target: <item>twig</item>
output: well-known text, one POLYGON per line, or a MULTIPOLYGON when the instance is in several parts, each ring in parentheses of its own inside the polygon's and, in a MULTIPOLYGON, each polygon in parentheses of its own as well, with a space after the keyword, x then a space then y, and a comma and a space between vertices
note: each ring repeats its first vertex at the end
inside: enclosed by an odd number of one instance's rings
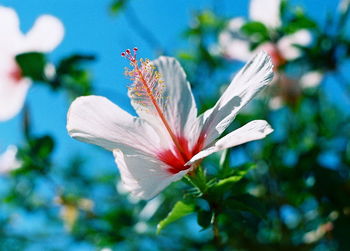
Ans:
POLYGON ((217 214, 215 211, 213 218, 213 223, 212 225, 213 229, 214 241, 217 247, 218 246, 219 248, 220 244, 220 234, 218 224, 218 219, 217 214))

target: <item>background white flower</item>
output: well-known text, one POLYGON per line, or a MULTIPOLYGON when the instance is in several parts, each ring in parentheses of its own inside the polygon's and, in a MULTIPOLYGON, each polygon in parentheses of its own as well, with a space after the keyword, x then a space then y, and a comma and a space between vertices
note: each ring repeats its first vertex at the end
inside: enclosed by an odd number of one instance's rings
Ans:
MULTIPOLYGON (((223 54, 228 58, 245 62, 249 60, 256 51, 264 50, 269 53, 272 58, 273 64, 277 67, 282 64, 287 60, 292 60, 298 58, 301 54, 300 50, 293 45, 301 45, 305 46, 311 43, 311 34, 306 30, 300 30, 292 34, 283 37, 275 42, 267 42, 260 45, 256 50, 252 51, 250 50, 251 40, 240 31, 241 27, 247 22, 242 18, 234 18, 229 22, 227 27, 219 36, 219 45, 223 54)), ((257 21, 263 23, 272 33, 281 26, 280 11, 281 0, 250 0, 249 17, 249 21, 257 21)))
POLYGON ((17 169, 21 167, 21 163, 16 157, 17 151, 17 147, 10 145, 5 152, 0 155, 0 174, 4 174, 8 173, 13 170, 17 169))
POLYGON ((27 92, 31 84, 31 80, 22 76, 21 71, 15 60, 16 55, 27 52, 49 52, 55 49, 62 40, 64 35, 64 28, 61 22, 55 17, 48 15, 43 15, 38 18, 29 32, 23 34, 20 29, 18 16, 14 10, 10 8, 0 6, 0 64, 0 121, 4 121, 13 118, 20 110, 24 103, 27 92))

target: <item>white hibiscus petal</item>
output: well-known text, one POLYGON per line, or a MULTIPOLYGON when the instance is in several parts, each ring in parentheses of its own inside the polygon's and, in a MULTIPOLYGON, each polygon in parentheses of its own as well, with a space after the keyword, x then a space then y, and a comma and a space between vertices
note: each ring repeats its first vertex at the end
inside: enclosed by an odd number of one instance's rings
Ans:
POLYGON ((165 107, 165 115, 173 129, 177 135, 189 136, 188 133, 189 128, 191 128, 192 124, 195 120, 197 115, 197 110, 194 98, 192 94, 191 88, 189 83, 186 78, 186 74, 180 64, 175 58, 167 57, 163 57, 163 56, 152 62, 157 68, 165 85, 165 90, 164 95, 165 97, 163 107, 165 107))
POLYGON ((310 44, 312 40, 311 34, 309 31, 305 30, 301 30, 297 32, 287 36, 285 36, 278 41, 277 46, 280 52, 284 58, 288 60, 292 60, 299 57, 301 54, 301 50, 294 45, 298 45, 305 46, 310 44))
POLYGON ((0 48, 7 53, 11 54, 10 51, 16 53, 16 49, 17 49, 23 37, 19 27, 19 20, 17 14, 13 9, 5 7, 0 6, 0 21, 1 19, 0 28, 0 48))
POLYGON ((30 31, 26 34, 25 39, 23 43, 23 51, 30 51, 49 52, 55 49, 61 42, 63 38, 64 34, 64 29, 63 25, 60 20, 52 16, 48 15, 43 15, 38 18, 30 31))
POLYGON ((87 96, 78 98, 72 103, 68 113, 67 122, 67 130, 72 137, 84 142, 95 144, 108 150, 121 149, 127 153, 134 153, 141 152, 152 153, 160 146, 159 138, 156 132, 142 119, 134 117, 114 104, 104 97, 94 96, 87 96))
POLYGON ((10 119, 17 115, 23 106, 25 101, 26 95, 30 86, 31 86, 31 81, 28 79, 22 79, 18 81, 15 81, 5 77, 1 77, 3 81, 0 85, 0 121, 5 121, 10 119))
POLYGON ((215 142, 215 144, 201 151, 194 156, 186 165, 191 165, 197 161, 214 153, 219 151, 239 145, 252 141, 264 138, 267 135, 274 131, 267 122, 263 120, 256 120, 250 122, 236 130, 228 134, 222 138, 215 142))
POLYGON ((203 132, 206 136, 206 146, 214 140, 228 127, 242 107, 248 103, 262 88, 269 84, 273 77, 273 67, 270 56, 264 52, 260 52, 251 60, 244 67, 235 77, 211 111, 206 113, 203 129, 203 132))
MULTIPOLYGON (((197 111, 196 105, 191 90, 190 85, 186 78, 186 74, 177 60, 173 58, 163 56, 151 62, 157 69, 163 82, 157 85, 161 84, 162 86, 157 88, 164 88, 161 90, 162 98, 157 98, 158 104, 164 115, 165 119, 175 136, 184 137, 189 139, 193 139, 190 135, 191 130, 196 121, 197 111)), ((169 142, 169 145, 172 145, 170 136, 164 124, 156 110, 150 113, 150 109, 145 109, 145 107, 142 103, 138 102, 139 96, 131 95, 130 94, 133 90, 129 90, 129 94, 131 101, 131 102, 136 111, 141 118, 146 120, 156 129, 162 138, 166 139, 165 142, 169 142)), ((151 109, 154 108, 151 103, 151 109)), ((188 144, 195 144, 191 142, 188 144)))
POLYGON ((125 155, 122 151, 118 150, 114 150, 113 153, 121 175, 121 179, 125 189, 132 193, 133 196, 143 199, 148 200, 155 196, 161 191, 165 188, 171 183, 175 181, 180 180, 190 169, 182 171, 176 174, 172 174, 167 171, 167 166, 160 161, 151 157, 142 155, 125 155))
POLYGON ((276 28, 280 26, 281 25, 280 14, 280 10, 281 0, 251 0, 250 2, 249 15, 251 20, 261 22, 270 27, 271 28, 276 28))

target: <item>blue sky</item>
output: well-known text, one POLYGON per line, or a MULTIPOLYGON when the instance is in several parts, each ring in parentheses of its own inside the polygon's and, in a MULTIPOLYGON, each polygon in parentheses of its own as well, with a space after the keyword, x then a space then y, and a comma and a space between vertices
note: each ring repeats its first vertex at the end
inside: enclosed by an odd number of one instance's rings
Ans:
MULTIPOLYGON (((131 108, 126 93, 126 88, 128 81, 123 74, 123 70, 127 63, 124 59, 120 57, 120 52, 127 48, 137 46, 143 57, 154 58, 153 50, 149 46, 128 24, 123 14, 116 17, 112 15, 108 10, 111 0, 100 1, 92 0, 75 0, 71 1, 65 0, 1 0, 0 4, 6 6, 14 8, 19 14, 22 31, 27 31, 32 25, 36 18, 43 14, 51 14, 62 20, 66 31, 64 41, 50 56, 53 61, 57 61, 61 58, 76 52, 96 54, 98 61, 90 65, 93 74, 95 94, 106 96, 125 109, 131 112, 131 108)), ((65 128, 67 111, 69 106, 66 96, 61 93, 54 93, 42 85, 34 85, 28 94, 27 101, 31 112, 34 131, 37 135, 49 134, 54 136, 58 145, 55 157, 63 164, 67 158, 79 152, 95 151, 94 158, 109 156, 111 165, 113 164, 112 157, 105 152, 94 147, 72 140, 67 134, 65 128)), ((210 6, 213 1, 205 0, 181 0, 171 1, 149 0, 135 0, 131 3, 133 9, 143 24, 151 30, 169 54, 175 54, 178 50, 187 48, 189 43, 181 37, 181 33, 190 22, 191 14, 196 10, 210 6)), ((19 144, 23 143, 21 128, 21 113, 15 118, 0 125, 0 151, 4 150, 8 144, 19 144)), ((310 14, 320 20, 324 17, 327 10, 334 10, 337 3, 331 0, 318 1, 314 0, 296 0, 292 2, 304 5, 310 14)), ((218 1, 217 7, 226 17, 246 16, 248 5, 246 0, 218 1)))
MULTIPOLYGON (((108 10, 111 0, 98 1, 90 0, 59 1, 51 0, 46 1, 36 0, 6 0, 0 1, 1 5, 14 8, 20 17, 21 28, 24 32, 28 31, 37 17, 43 14, 50 14, 60 18, 65 27, 65 37, 61 45, 49 56, 54 62, 65 56, 78 52, 82 53, 95 54, 98 58, 97 62, 90 64, 94 80, 95 94, 106 96, 125 109, 132 112, 126 93, 126 88, 128 81, 123 74, 124 68, 128 63, 119 54, 127 48, 137 46, 143 57, 153 58, 152 49, 127 23, 124 15, 114 16, 108 10)), ((66 96, 61 93, 54 93, 42 85, 33 85, 28 94, 27 101, 31 114, 34 132, 38 135, 49 134, 54 136, 58 145, 56 156, 62 164, 65 159, 77 152, 88 150, 96 150, 96 148, 73 140, 67 135, 65 128, 67 111, 69 106, 66 96)), ((186 48, 187 44, 181 37, 181 33, 189 22, 192 13, 197 9, 207 7, 210 1, 145 1, 137 0, 132 2, 133 9, 142 23, 150 29, 168 52, 174 52, 180 48, 186 48)), ((22 113, 13 119, 0 124, 0 151, 4 150, 8 144, 23 144, 21 125, 22 113)), ((244 1, 239 1, 243 7, 244 1)), ((101 151, 97 150, 96 155, 101 151)))

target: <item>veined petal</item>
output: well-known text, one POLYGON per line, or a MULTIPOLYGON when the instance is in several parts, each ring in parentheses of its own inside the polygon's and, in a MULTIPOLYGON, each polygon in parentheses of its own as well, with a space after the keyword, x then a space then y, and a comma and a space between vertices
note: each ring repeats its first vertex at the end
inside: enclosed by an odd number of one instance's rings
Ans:
POLYGON ((22 51, 30 51, 49 52, 55 49, 61 42, 63 38, 64 34, 64 29, 63 25, 60 20, 52 16, 48 15, 41 15, 35 22, 31 30, 27 33, 23 42, 23 46, 22 51))
POLYGON ((281 25, 280 14, 280 10, 281 0, 251 0, 250 2, 249 15, 252 20, 257 21, 263 23, 271 28, 276 28, 280 26, 281 25))
POLYGON ((8 54, 15 53, 19 46, 23 37, 19 27, 19 20, 17 14, 13 9, 1 6, 0 7, 0 38, 1 36, 0 43, 0 49, 8 54))
POLYGON ((144 152, 152 154, 158 148, 160 143, 158 135, 148 123, 140 118, 134 117, 114 104, 104 97, 94 96, 78 97, 71 105, 67 117, 67 129, 70 136, 84 142, 95 144, 111 151, 115 149, 120 149, 129 154, 140 152, 144 152))
POLYGON ((280 52, 284 58, 288 60, 292 60, 299 57, 301 53, 300 49, 294 46, 294 45, 298 45, 305 46, 310 44, 312 39, 311 34, 309 31, 305 30, 301 30, 289 35, 282 38, 278 41, 277 46, 280 52))
POLYGON ((163 107, 165 108, 164 112, 167 119, 175 134, 191 138, 189 133, 196 120, 197 114, 197 109, 190 85, 186 78, 186 74, 180 64, 175 58, 167 57, 160 57, 153 62, 157 68, 165 85, 165 91, 164 93, 165 97, 163 107))
POLYGON ((121 179, 125 189, 132 193, 136 197, 147 200, 150 199, 156 195, 171 183, 175 181, 180 180, 190 169, 185 170, 177 173, 178 174, 172 174, 167 171, 167 166, 160 161, 152 157, 144 155, 128 155, 117 149, 113 151, 115 161, 118 166, 121 175, 121 179))
POLYGON ((261 139, 272 132, 274 131, 267 122, 263 120, 255 120, 250 122, 236 130, 228 134, 222 138, 215 142, 215 144, 201 151, 193 157, 190 161, 185 164, 187 165, 191 165, 197 161, 214 153, 219 151, 249 142, 255 140, 261 139))
POLYGON ((214 140, 228 127, 242 107, 248 103, 262 88, 269 84, 273 76, 273 67, 270 56, 264 52, 260 52, 251 60, 244 67, 235 77, 213 108, 205 114, 205 118, 203 118, 203 123, 204 123, 202 131, 206 138, 206 146, 214 140))
MULTIPOLYGON (((138 95, 130 95, 131 102, 136 111, 141 118, 148 121, 155 129, 156 127, 161 138, 166 139, 164 142, 168 142, 172 145, 168 130, 166 128, 164 122, 167 123, 175 136, 193 139, 193 137, 188 137, 193 126, 196 121, 197 111, 196 105, 188 82, 184 71, 176 59, 163 56, 152 62, 152 63, 156 68, 160 75, 160 80, 154 88, 162 88, 162 91, 156 91, 158 96, 160 92, 161 97, 155 97, 157 104, 163 114, 161 115, 157 112, 152 112, 145 108, 145 107, 142 103, 138 102, 138 95), (164 115, 164 119, 160 117, 164 115)), ((151 109, 155 105, 151 103, 151 109)), ((191 148, 193 142, 189 142, 191 148)), ((144 74, 152 74, 147 72, 144 74)))
POLYGON ((227 27, 224 31, 220 33, 219 38, 219 45, 222 52, 228 58, 245 62, 251 58, 252 54, 250 50, 250 46, 248 38, 241 34, 240 29, 245 22, 244 18, 233 18, 229 23, 227 27))

